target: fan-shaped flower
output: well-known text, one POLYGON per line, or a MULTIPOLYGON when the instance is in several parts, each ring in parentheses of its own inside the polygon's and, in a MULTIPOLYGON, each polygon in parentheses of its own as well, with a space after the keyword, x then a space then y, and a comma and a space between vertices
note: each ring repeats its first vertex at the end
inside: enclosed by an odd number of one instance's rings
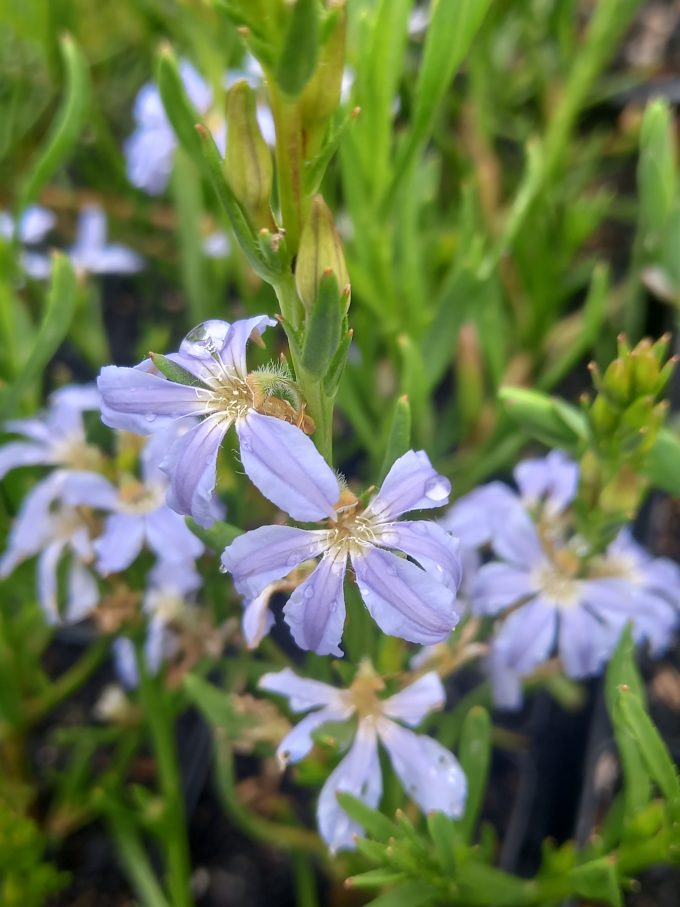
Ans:
POLYGON ((377 695, 384 687, 382 680, 364 664, 349 689, 341 690, 322 682, 300 678, 289 669, 263 675, 259 684, 261 689, 287 697, 293 712, 309 712, 282 741, 277 751, 281 765, 302 760, 314 746, 313 733, 325 723, 357 719, 356 735, 348 752, 328 778, 321 791, 318 803, 317 818, 320 833, 332 851, 354 847, 354 836, 363 830, 346 814, 337 801, 337 792, 349 792, 374 808, 378 806, 382 792, 382 781, 377 742, 385 748, 395 771, 406 791, 425 812, 438 811, 452 817, 459 817, 463 811, 466 794, 466 778, 456 758, 435 740, 407 729, 401 725, 417 726, 428 713, 443 706, 446 694, 437 673, 428 673, 386 700, 377 695))
POLYGON ((307 530, 284 526, 266 526, 241 535, 223 552, 222 566, 233 575, 237 590, 250 600, 260 595, 270 583, 289 574, 299 564, 322 555, 320 563, 297 588, 283 610, 297 645, 321 654, 342 654, 339 648, 345 618, 344 583, 348 558, 352 565, 361 595, 373 618, 385 633, 424 644, 440 641, 450 633, 459 618, 453 606, 461 576, 458 542, 433 521, 397 521, 406 511, 438 507, 447 502, 451 484, 435 471, 424 451, 409 451, 394 463, 378 493, 363 510, 358 500, 347 491, 341 496, 336 477, 323 459, 289 480, 294 492, 310 503, 309 519, 318 520, 330 517, 326 530, 307 530), (311 497, 321 487, 327 488, 327 497, 319 506, 311 497), (407 554, 412 561, 390 552, 389 548, 407 554), (340 499, 336 509, 332 501, 340 499))

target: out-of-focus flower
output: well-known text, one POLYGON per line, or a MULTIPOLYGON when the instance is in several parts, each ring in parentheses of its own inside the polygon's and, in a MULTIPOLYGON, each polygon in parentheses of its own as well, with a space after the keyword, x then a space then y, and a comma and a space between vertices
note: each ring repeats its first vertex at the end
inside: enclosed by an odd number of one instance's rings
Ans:
POLYGON ((110 274, 131 274, 140 271, 144 266, 144 261, 139 255, 124 245, 115 243, 107 243, 107 221, 105 212, 99 206, 91 205, 83 208, 79 215, 75 243, 67 252, 76 270, 97 275, 110 274))
MULTIPOLYGON (((133 112, 136 129, 125 143, 124 148, 128 177, 133 185, 151 195, 160 195, 167 186, 172 170, 174 155, 177 145, 177 139, 165 112, 158 89, 154 83, 148 83, 141 88, 135 101, 133 112)), ((203 117, 209 114, 213 101, 213 90, 189 61, 181 60, 179 64, 179 72, 189 99, 199 115, 203 117)), ((262 70, 254 59, 248 55, 242 69, 227 71, 222 84, 227 88, 236 81, 245 78, 253 88, 261 88, 263 83, 262 70)), ((265 104, 258 103, 258 120, 263 135, 268 144, 274 145, 275 135, 272 113, 265 104)), ((226 128, 223 117, 219 114, 211 125, 211 131, 221 153, 224 154, 226 142, 226 128)))
POLYGON ((19 260, 22 270, 30 277, 37 280, 44 280, 49 276, 51 268, 49 256, 31 247, 41 244, 56 222, 56 218, 52 211, 37 205, 27 207, 17 222, 5 211, 0 211, 0 236, 9 241, 16 237, 23 246, 28 247, 21 250, 19 260))
POLYGON ((82 416, 83 411, 99 410, 100 401, 99 393, 94 385, 77 386, 71 385, 60 389, 51 395, 47 412, 41 416, 7 421, 4 425, 5 431, 24 436, 25 440, 9 442, 0 447, 0 479, 13 469, 24 466, 47 465, 72 470, 95 469, 100 461, 99 451, 87 443, 82 416))
POLYGON ((209 234, 203 239, 203 252, 209 258, 219 259, 228 257, 231 251, 231 244, 228 235, 220 230, 209 234))
POLYGON ((330 519, 327 530, 306 530, 284 526, 266 526, 241 535, 223 552, 222 566, 233 575, 237 590, 249 599, 256 598, 274 581, 288 575, 296 566, 321 555, 321 562, 297 588, 283 610, 297 645, 321 654, 342 654, 339 648, 345 618, 344 583, 348 557, 351 561, 360 593, 372 617, 385 633, 423 644, 438 642, 449 634, 459 618, 453 606, 461 576, 458 541, 433 521, 397 521, 407 511, 438 507, 447 502, 451 484, 435 471, 424 451, 409 451, 394 463, 380 490, 364 510, 355 497, 346 491, 342 494, 333 472, 324 461, 306 463, 306 469, 288 478, 292 490, 309 502, 308 520, 330 519), (395 555, 386 548, 405 553, 411 560, 395 555), (325 497, 318 501, 318 488, 326 488, 325 497))
POLYGON ((186 525, 185 520, 165 503, 169 480, 158 466, 168 448, 181 433, 175 424, 148 440, 141 457, 141 480, 132 476, 124 477, 117 488, 101 475, 84 472, 71 479, 65 492, 66 502, 74 506, 85 506, 110 512, 101 534, 94 543, 97 559, 97 569, 104 575, 125 570, 138 556, 146 544, 162 562, 192 562, 204 552, 204 546, 186 525))
POLYGON ((99 596, 97 583, 89 568, 94 558, 94 549, 90 533, 91 527, 79 511, 63 502, 64 488, 75 474, 64 470, 57 470, 37 485, 24 500, 11 530, 7 548, 0 561, 0 577, 6 577, 24 560, 38 555, 37 571, 38 598, 49 623, 74 622, 83 618, 96 606, 99 596), (67 577, 66 606, 61 614, 58 603, 58 566, 64 556, 70 559, 67 577))
POLYGON ((186 372, 186 383, 172 382, 156 371, 149 359, 134 368, 105 367, 97 382, 103 398, 102 417, 106 424, 141 434, 154 432, 171 420, 199 416, 205 417, 171 445, 160 467, 171 477, 168 504, 179 513, 190 514, 200 525, 209 526, 215 521, 214 498, 217 454, 227 431, 233 424, 239 437, 241 462, 246 473, 264 495, 299 520, 315 519, 320 508, 326 516, 332 513, 332 503, 337 497, 337 481, 308 437, 293 424, 257 410, 267 402, 259 389, 258 373, 248 374, 246 363, 246 345, 251 335, 259 336, 274 321, 265 315, 230 323, 214 320, 205 322, 189 333, 182 343, 178 353, 168 357, 186 372), (305 495, 297 490, 299 483, 304 483, 305 495), (315 487, 312 477, 319 475, 324 470, 315 487))
POLYGON ((404 788, 424 812, 438 811, 455 818, 462 814, 466 796, 466 778, 456 758, 434 739, 407 729, 401 725, 417 726, 428 713, 443 706, 446 694, 439 678, 435 672, 426 674, 393 696, 381 700, 377 694, 385 687, 382 681, 370 668, 361 667, 351 687, 342 691, 322 682, 300 678, 289 669, 263 675, 259 684, 261 689, 286 697, 293 712, 309 712, 282 741, 277 752, 281 765, 302 760, 314 746, 313 733, 327 722, 341 722, 357 717, 356 733, 351 747, 324 784, 318 801, 317 818, 320 833, 332 851, 354 848, 354 836, 362 833, 361 827, 346 814, 337 801, 337 792, 348 792, 376 809, 383 791, 377 741, 383 745, 404 788))

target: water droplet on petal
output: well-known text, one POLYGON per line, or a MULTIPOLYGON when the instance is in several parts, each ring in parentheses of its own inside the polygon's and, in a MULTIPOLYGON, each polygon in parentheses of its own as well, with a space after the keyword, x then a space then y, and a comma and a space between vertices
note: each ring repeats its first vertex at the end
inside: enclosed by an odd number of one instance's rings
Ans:
POLYGON ((243 449, 247 451, 251 451, 252 450, 252 446, 251 441, 245 438, 241 440, 241 449, 243 449))
POLYGON ((444 477, 438 475, 426 481, 424 488, 425 496, 429 499, 436 502, 442 502, 446 500, 450 493, 450 482, 444 477))
POLYGON ((146 413, 144 417, 147 422, 151 423, 156 420, 158 414, 150 412, 146 413))
POLYGON ((225 574, 229 572, 227 567, 222 564, 220 564, 218 568, 219 572, 223 574, 225 574))
POLYGON ((303 593, 303 598, 307 599, 311 598, 314 594, 315 590, 313 584, 309 584, 304 588, 303 593))
POLYGON ((359 586, 359 591, 361 596, 367 596, 369 593, 369 589, 366 587, 359 586))
POLYGON ((202 358, 206 358, 222 348, 230 327, 229 323, 219 320, 213 319, 204 322, 193 328, 185 337, 180 347, 180 352, 202 358))

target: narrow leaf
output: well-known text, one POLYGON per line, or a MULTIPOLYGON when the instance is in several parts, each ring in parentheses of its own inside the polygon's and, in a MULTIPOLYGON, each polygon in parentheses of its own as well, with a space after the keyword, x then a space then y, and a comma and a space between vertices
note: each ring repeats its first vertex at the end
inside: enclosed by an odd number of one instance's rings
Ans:
POLYGON ((459 758, 467 779, 468 786, 465 813, 458 824, 465 842, 470 840, 479 816, 488 779, 491 751, 491 722, 488 712, 482 706, 474 706, 466 715, 463 725, 459 750, 459 758))
POLYGON ((667 800, 674 804, 680 803, 680 781, 672 759, 656 727, 639 699, 626 685, 619 687, 619 701, 623 718, 638 746, 647 770, 667 800))
POLYGON ((208 389, 206 385, 192 373, 180 365, 169 358, 161 354, 151 352, 149 355, 155 367, 169 380, 174 383, 203 388, 208 389))
POLYGON ((381 484, 387 473, 396 460, 411 448, 411 409, 408 395, 402 395, 396 402, 386 449, 385 457, 382 464, 378 484, 381 484))
POLYGON ((621 907, 622 901, 620 887, 614 866, 608 858, 602 858, 574 868, 569 873, 569 879, 573 883, 575 892, 583 897, 605 902, 615 907, 621 907))
POLYGON ((339 346, 346 299, 341 295, 337 280, 332 271, 328 270, 321 276, 317 298, 308 316, 302 355, 302 366, 315 377, 320 377, 328 372, 339 346))
POLYGON ((367 833, 380 841, 387 841, 398 832, 397 826, 380 812, 368 806, 362 801, 346 792, 338 792, 337 798, 340 805, 345 812, 365 829, 367 833))
POLYGON ((290 14, 282 52, 276 69, 275 78, 282 90, 290 96, 294 97, 300 94, 314 72, 318 56, 319 32, 318 0, 296 0, 290 14))

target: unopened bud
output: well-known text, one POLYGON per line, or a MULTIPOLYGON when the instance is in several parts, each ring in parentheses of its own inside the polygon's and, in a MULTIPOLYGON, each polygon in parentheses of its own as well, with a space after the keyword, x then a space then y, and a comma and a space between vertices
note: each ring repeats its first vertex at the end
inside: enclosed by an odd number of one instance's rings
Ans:
MULTIPOLYGON (((309 215, 302 232, 295 270, 296 287, 300 298, 307 309, 311 309, 317 299, 320 281, 325 273, 330 271, 336 279, 339 291, 344 292, 349 286, 349 277, 340 238, 335 226, 330 210, 321 196, 317 195, 313 199, 309 215)), ((349 304, 349 295, 347 291, 347 304, 349 304)))
POLYGON ((340 102, 345 58, 346 14, 344 7, 333 10, 328 15, 333 18, 327 39, 320 48, 316 67, 300 98, 299 107, 305 140, 304 157, 308 160, 318 153, 324 134, 326 125, 335 112, 340 102))
POLYGON ((228 92, 226 105, 227 137, 225 160, 225 175, 234 194, 256 227, 274 227, 269 204, 273 181, 273 166, 271 152, 261 133, 257 120, 255 94, 246 81, 242 80, 235 83, 228 92))

